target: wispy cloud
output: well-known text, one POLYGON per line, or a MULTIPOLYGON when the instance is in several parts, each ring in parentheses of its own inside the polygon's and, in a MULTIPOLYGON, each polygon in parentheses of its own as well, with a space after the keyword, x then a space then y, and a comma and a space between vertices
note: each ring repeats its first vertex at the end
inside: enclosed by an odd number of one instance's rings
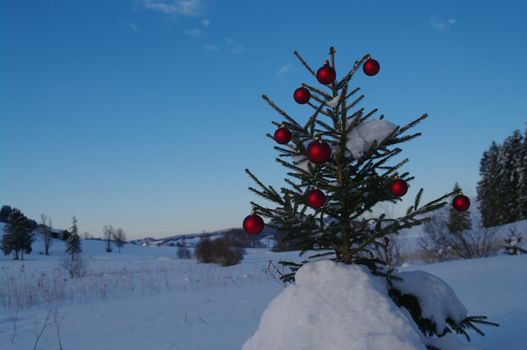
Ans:
POLYGON ((128 25, 128 26, 131 30, 135 32, 139 31, 139 29, 137 25, 135 23, 131 22, 128 25))
POLYGON ((219 49, 220 48, 216 45, 212 44, 207 44, 209 45, 205 45, 201 48, 203 48, 203 50, 210 51, 218 51, 219 49))
POLYGON ((176 14, 186 16, 198 16, 203 14, 204 6, 203 0, 140 0, 140 4, 146 9, 153 11, 160 12, 166 14, 176 14))
POLYGON ((291 70, 291 64, 286 64, 284 65, 278 69, 277 74, 276 72, 276 77, 278 77, 282 76, 291 70))
POLYGON ((446 20, 441 20, 436 17, 433 17, 430 21, 430 22, 434 29, 438 31, 445 31, 451 28, 457 22, 455 18, 451 18, 446 20))
POLYGON ((246 50, 244 46, 234 40, 230 38, 227 38, 226 41, 228 50, 232 53, 235 54, 241 54, 245 52, 246 52, 246 50))
POLYGON ((203 19, 201 22, 204 27, 206 27, 210 25, 210 20, 208 19, 203 19))
POLYGON ((199 38, 202 36, 202 32, 201 28, 189 28, 191 29, 186 29, 183 31, 185 35, 186 35, 193 38, 199 38))

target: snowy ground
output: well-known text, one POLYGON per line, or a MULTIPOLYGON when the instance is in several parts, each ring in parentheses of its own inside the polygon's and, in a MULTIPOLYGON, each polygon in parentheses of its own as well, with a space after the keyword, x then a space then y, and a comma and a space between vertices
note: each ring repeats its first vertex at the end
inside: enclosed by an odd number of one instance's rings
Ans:
MULTIPOLYGON (((102 242, 85 240, 83 247, 88 269, 87 276, 71 280, 61 267, 63 246, 59 241, 53 247, 53 256, 47 257, 38 254, 39 248, 23 262, 16 262, 4 257, 0 258, 0 349, 33 349, 41 331, 37 349, 59 349, 59 338, 64 349, 125 349, 129 350, 162 349, 239 349, 256 329, 262 313, 272 299, 281 291, 282 287, 263 272, 269 259, 276 261, 295 257, 294 253, 272 253, 265 250, 250 250, 241 265, 227 268, 174 259, 176 249, 167 247, 155 248, 132 246, 125 247, 123 253, 104 254, 102 242)), ((525 348, 525 333, 527 326, 527 256, 501 256, 482 260, 457 261, 425 266, 413 266, 407 269, 421 269, 439 276, 451 285, 471 315, 487 315, 493 321, 500 323, 501 328, 485 328, 488 334, 484 338, 474 335, 474 342, 487 350, 498 349, 518 350, 525 348)))

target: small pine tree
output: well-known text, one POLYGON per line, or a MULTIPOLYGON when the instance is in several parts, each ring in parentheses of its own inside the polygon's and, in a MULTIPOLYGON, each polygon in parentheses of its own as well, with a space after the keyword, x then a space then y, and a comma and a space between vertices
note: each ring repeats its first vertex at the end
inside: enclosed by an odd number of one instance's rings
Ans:
POLYGON ((121 253, 121 249, 124 245, 126 242, 126 235, 125 231, 121 228, 118 228, 115 232, 114 236, 115 244, 116 244, 118 248, 118 252, 121 253))
MULTIPOLYGON (((269 138, 278 142, 274 147, 278 152, 277 162, 288 170, 286 184, 278 191, 272 186, 267 186, 248 169, 245 170, 257 185, 248 189, 273 204, 264 206, 252 201, 252 219, 256 215, 269 218, 271 227, 286 234, 285 239, 299 241, 301 248, 300 254, 312 253, 301 262, 281 261, 282 265, 291 269, 280 277, 285 282, 293 282, 297 271, 306 263, 324 258, 343 264, 357 264, 369 269, 372 274, 385 277, 387 285, 391 285, 393 270, 389 268, 389 262, 383 261, 371 252, 402 229, 421 225, 432 212, 446 205, 453 192, 421 205, 423 189, 419 190, 413 202, 404 215, 394 218, 374 214, 376 206, 383 203, 398 203, 406 191, 407 183, 414 179, 408 172, 399 172, 408 159, 393 161, 400 153, 402 144, 417 137, 420 133, 406 134, 410 129, 426 118, 426 114, 405 125, 399 126, 386 121, 382 115, 377 119, 372 118, 377 112, 377 108, 370 111, 356 107, 364 97, 354 95, 361 89, 352 87, 350 80, 365 62, 371 59, 370 55, 366 55, 355 63, 349 72, 335 82, 335 49, 330 47, 330 57, 325 61, 320 80, 314 69, 295 51, 296 56, 311 75, 316 77, 322 85, 315 87, 307 83, 300 84, 305 91, 297 101, 312 109, 303 123, 299 123, 264 94, 263 99, 285 120, 272 123, 278 128, 274 136, 267 134, 269 138)), ((481 334, 475 323, 488 324, 484 317, 468 317, 458 322, 448 319, 452 331, 466 335, 466 329, 474 329, 481 334)), ((395 287, 390 292, 390 296, 395 303, 407 309, 418 326, 424 324, 420 314, 410 312, 420 306, 418 300, 412 305, 405 303, 403 296, 392 291, 395 287)), ((254 227, 259 229, 262 218, 253 222, 247 226, 250 233, 257 233, 254 227)), ((425 336, 443 336, 433 331, 423 332, 425 336)))
POLYGON ((32 252, 32 244, 34 240, 32 229, 32 225, 29 219, 19 210, 14 208, 9 215, 7 224, 4 228, 5 235, 4 233, 2 240, 1 248, 5 255, 7 255, 14 251, 15 253, 15 260, 19 260, 19 252, 22 261, 24 258, 24 253, 29 254, 32 252))
MULTIPOLYGON (((464 211, 460 212, 451 207, 450 206, 449 212, 449 216, 447 226, 449 232, 453 234, 461 234, 463 231, 470 230, 472 226, 472 223, 469 211, 464 211)), ((453 190, 454 193, 462 193, 461 189, 457 183, 456 183, 453 190)))
POLYGON ((504 253, 508 255, 515 255, 526 254, 527 252, 526 250, 522 248, 522 243, 523 239, 522 235, 516 234, 515 230, 511 230, 508 237, 504 239, 505 245, 503 246, 504 250, 504 253))
POLYGON ((78 231, 77 221, 76 217, 73 217, 72 221, 72 225, 70 229, 70 235, 67 241, 66 242, 66 251, 71 257, 72 262, 77 254, 78 254, 82 251, 81 246, 81 240, 78 231))

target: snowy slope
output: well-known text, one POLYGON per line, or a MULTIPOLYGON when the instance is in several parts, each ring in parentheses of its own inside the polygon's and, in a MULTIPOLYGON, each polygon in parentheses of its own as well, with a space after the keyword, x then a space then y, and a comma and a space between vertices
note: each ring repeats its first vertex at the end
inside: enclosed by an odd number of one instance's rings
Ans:
MULTIPOLYGON (((92 274, 78 281, 70 281, 60 268, 62 246, 58 241, 53 247, 52 256, 32 255, 23 263, 0 257, 0 293, 6 293, 5 287, 12 278, 23 285, 39 276, 46 284, 58 280, 57 286, 61 286, 64 278, 68 279, 64 288, 55 290, 66 294, 60 301, 21 309, 0 307, 0 349, 32 349, 50 311, 57 312, 62 345, 64 349, 87 350, 100 349, 119 350, 170 349, 223 350, 240 349, 243 343, 256 331, 261 315, 271 300, 284 289, 263 272, 269 259, 273 261, 295 258, 295 253, 273 253, 260 249, 250 249, 242 264, 229 268, 172 259, 175 248, 165 247, 155 248, 126 245, 122 254, 104 252, 104 242, 88 241, 82 246, 92 274)), ((433 273, 450 284, 471 315, 487 315, 493 321, 500 323, 500 328, 485 328, 488 337, 474 336, 474 343, 488 350, 523 350, 525 327, 527 323, 527 281, 526 277, 527 256, 501 256, 493 258, 411 267, 433 273)), ((58 349, 57 327, 51 315, 38 343, 38 349, 58 349)), ((34 285, 21 293, 35 291, 34 285)))

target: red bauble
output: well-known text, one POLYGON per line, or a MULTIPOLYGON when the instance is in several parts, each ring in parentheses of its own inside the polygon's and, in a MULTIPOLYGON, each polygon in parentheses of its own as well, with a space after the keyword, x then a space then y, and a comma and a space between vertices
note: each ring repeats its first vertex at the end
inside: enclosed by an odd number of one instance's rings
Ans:
POLYGON ((331 149, 329 145, 325 142, 320 140, 315 140, 308 145, 307 150, 307 158, 312 162, 316 164, 321 164, 326 162, 330 160, 331 154, 331 149))
POLYGON ((470 200, 467 196, 460 194, 453 199, 452 205, 454 209, 461 212, 462 211, 466 211, 470 206, 470 200))
POLYGON ((402 179, 397 178, 392 181, 389 185, 389 189, 391 193, 395 196, 399 197, 403 196, 407 193, 408 187, 407 182, 402 179))
POLYGON ((274 136, 275 141, 280 144, 286 144, 291 140, 292 136, 291 132, 285 127, 280 127, 275 131, 274 136))
POLYGON ((328 64, 326 63, 325 65, 320 68, 319 69, 316 74, 317 79, 321 84, 328 85, 334 82, 336 78, 336 73, 334 69, 328 64))
POLYGON ((380 70, 380 66, 379 62, 375 60, 370 58, 363 64, 363 71, 366 75, 371 76, 377 75, 380 70))
POLYGON ((256 235, 262 232, 264 228, 264 224, 263 220, 259 215, 255 214, 251 214, 246 217, 243 222, 243 228, 247 234, 252 235, 256 235))
POLYGON ((299 87, 301 88, 297 88, 294 92, 294 99, 297 103, 302 104, 306 104, 309 100, 311 96, 309 90, 304 87, 299 87))
POLYGON ((326 198, 325 194, 321 191, 317 189, 313 189, 309 191, 308 191, 306 195, 306 200, 308 205, 312 208, 317 209, 323 206, 326 202, 326 198))

